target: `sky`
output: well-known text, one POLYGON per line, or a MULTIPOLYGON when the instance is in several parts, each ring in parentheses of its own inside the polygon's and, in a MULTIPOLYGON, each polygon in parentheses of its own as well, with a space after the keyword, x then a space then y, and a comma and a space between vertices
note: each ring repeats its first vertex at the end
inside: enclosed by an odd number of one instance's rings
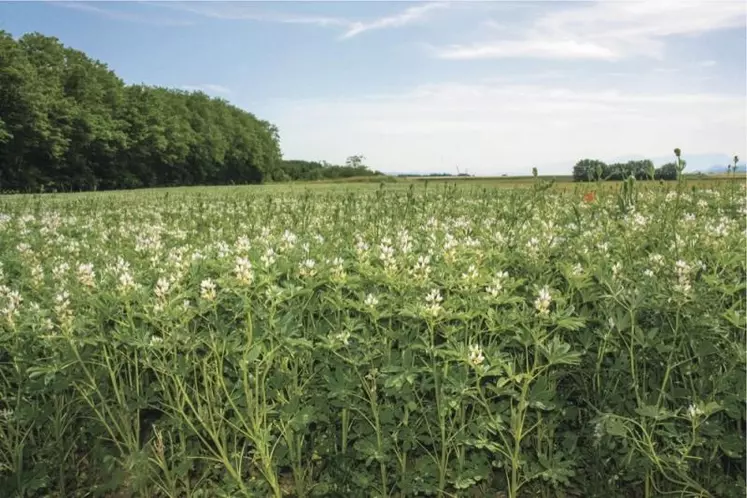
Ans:
POLYGON ((381 1, 294 2, 277 0, 262 2, 174 1, 0 2, 0 28, 16 36, 38 31, 105 63, 126 82, 198 90, 225 99, 279 126, 283 157, 343 163, 347 156, 362 154, 370 167, 386 172, 468 172, 475 175, 528 174, 535 165, 542 174, 568 174, 576 160, 589 157, 607 161, 643 157, 666 161, 675 147, 681 148, 690 168, 709 165, 718 157, 747 156, 747 2, 740 0, 462 1, 385 2, 381 1))

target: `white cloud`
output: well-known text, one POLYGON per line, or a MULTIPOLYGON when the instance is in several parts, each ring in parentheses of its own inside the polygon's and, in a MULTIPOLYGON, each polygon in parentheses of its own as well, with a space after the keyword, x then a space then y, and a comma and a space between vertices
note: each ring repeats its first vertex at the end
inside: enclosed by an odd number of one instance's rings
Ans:
POLYGON ((182 85, 181 88, 188 91, 201 91, 205 93, 212 94, 219 94, 228 95, 232 93, 231 89, 227 87, 217 84, 211 84, 207 84, 189 85, 182 85))
POLYGON ((608 160, 633 153, 653 157, 665 155, 676 145, 691 153, 729 152, 746 149, 747 119, 744 97, 702 93, 627 93, 612 89, 601 91, 584 91, 552 86, 491 83, 425 85, 406 93, 354 99, 279 101, 262 113, 280 128, 284 152, 287 157, 317 157, 340 162, 352 154, 364 153, 372 166, 383 171, 452 171, 455 164, 477 174, 528 173, 533 165, 548 173, 567 173, 574 162, 583 157, 597 157, 608 160), (559 163, 567 166, 547 169, 559 163))
POLYGON ((576 59, 599 59, 608 60, 618 58, 618 54, 610 49, 599 45, 572 40, 531 39, 520 41, 509 41, 468 45, 470 46, 455 46, 439 49, 437 55, 444 59, 474 59, 497 58, 521 58, 526 57, 576 59))
POLYGON ((189 2, 152 2, 147 5, 168 8, 215 19, 230 20, 246 20, 296 24, 307 24, 325 27, 347 27, 352 23, 345 19, 327 16, 301 15, 265 10, 257 7, 257 3, 247 2, 223 2, 219 1, 189 2))
POLYGON ((396 27, 401 27, 418 21, 422 19, 431 11, 448 6, 449 4, 442 2, 436 3, 425 3, 410 7, 395 15, 391 16, 382 17, 369 22, 362 22, 358 21, 351 23, 350 28, 343 34, 342 38, 350 38, 365 32, 375 30, 396 27))
POLYGON ((613 60, 635 55, 663 58, 666 38, 673 35, 696 35, 716 30, 746 26, 747 3, 740 1, 685 0, 625 1, 603 0, 596 2, 580 2, 569 8, 551 10, 536 17, 526 28, 523 35, 517 37, 490 39, 479 43, 442 47, 435 51, 436 56, 449 59, 528 57, 548 59, 604 59, 613 60))
POLYGON ((249 20, 282 23, 287 24, 305 24, 328 28, 342 28, 344 32, 339 39, 348 39, 370 31, 406 26, 422 20, 432 11, 448 6, 448 2, 424 2, 404 9, 396 14, 368 20, 354 20, 341 17, 301 14, 258 9, 256 3, 248 2, 154 2, 150 4, 179 10, 211 18, 230 20, 249 20))

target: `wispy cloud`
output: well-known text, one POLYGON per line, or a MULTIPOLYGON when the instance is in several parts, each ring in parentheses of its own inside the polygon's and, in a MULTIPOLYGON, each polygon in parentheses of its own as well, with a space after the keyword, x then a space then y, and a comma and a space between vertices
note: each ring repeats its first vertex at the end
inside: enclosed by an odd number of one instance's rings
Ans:
POLYGON ((160 26, 184 26, 193 25, 192 21, 158 17, 150 15, 142 15, 100 6, 108 2, 96 2, 98 3, 80 1, 76 2, 50 1, 48 3, 69 9, 86 12, 110 19, 151 25, 160 26))
POLYGON ((182 11, 210 18, 229 20, 247 20, 271 22, 290 24, 300 24, 313 25, 326 28, 341 28, 343 32, 339 39, 348 39, 370 31, 402 27, 421 21, 431 12, 448 6, 449 2, 430 2, 408 7, 395 14, 367 20, 355 20, 342 17, 301 14, 278 11, 271 11, 256 7, 257 3, 247 2, 217 2, 154 2, 150 4, 182 11))
POLYGON ((351 23, 349 29, 343 34, 342 39, 351 38, 365 32, 370 31, 396 27, 402 27, 419 21, 425 17, 432 11, 449 6, 447 2, 437 2, 435 3, 425 3, 410 7, 395 15, 383 17, 367 22, 356 21, 351 23))
POLYGON ((257 8, 258 3, 250 2, 223 2, 219 1, 193 2, 168 1, 166 2, 152 2, 150 5, 186 12, 208 18, 239 21, 243 20, 298 24, 309 24, 323 27, 340 26, 345 27, 349 26, 350 21, 340 18, 327 16, 299 15, 275 11, 270 11, 257 8))
POLYGON ((232 93, 232 90, 227 87, 217 84, 211 84, 207 84, 189 85, 182 85, 181 88, 188 91, 201 91, 206 93, 215 94, 219 94, 228 95, 232 93))
POLYGON ((437 57, 444 59, 464 59, 511 58, 524 58, 528 57, 554 59, 595 59, 610 60, 618 58, 618 54, 611 49, 597 44, 573 40, 559 40, 534 38, 517 41, 503 41, 480 43, 469 45, 454 45, 437 50, 437 57))
POLYGON ((548 59, 598 59, 615 60, 635 55, 659 58, 663 57, 666 37, 676 35, 695 35, 718 30, 745 26, 746 3, 739 1, 716 2, 709 0, 660 0, 644 2, 603 0, 595 2, 582 2, 560 9, 554 8, 536 17, 526 26, 523 34, 516 37, 496 37, 477 43, 441 47, 434 50, 435 56, 446 59, 478 59, 518 57, 548 59))

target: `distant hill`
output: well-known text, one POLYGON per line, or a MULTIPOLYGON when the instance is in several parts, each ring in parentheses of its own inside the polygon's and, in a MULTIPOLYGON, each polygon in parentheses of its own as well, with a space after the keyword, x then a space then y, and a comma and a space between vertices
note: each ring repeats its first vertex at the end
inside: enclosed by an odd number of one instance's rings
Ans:
MULTIPOLYGON (((716 164, 701 172, 708 174, 716 174, 727 173, 728 171, 727 165, 720 165, 716 164)), ((744 163, 737 163, 737 172, 747 172, 747 165, 744 163)))

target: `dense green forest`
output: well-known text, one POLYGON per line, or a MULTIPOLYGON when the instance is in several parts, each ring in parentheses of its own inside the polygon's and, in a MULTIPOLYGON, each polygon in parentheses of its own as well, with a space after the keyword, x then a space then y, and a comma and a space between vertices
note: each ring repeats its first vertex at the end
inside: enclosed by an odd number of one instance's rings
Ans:
POLYGON ((333 178, 374 174, 361 164, 361 156, 353 156, 348 165, 336 167, 321 163, 282 160, 278 129, 272 124, 223 100, 200 93, 140 85, 128 85, 104 64, 62 44, 58 39, 35 33, 16 38, 0 30, 0 188, 4 191, 58 191, 112 189, 183 185, 238 184, 308 179, 333 178))

